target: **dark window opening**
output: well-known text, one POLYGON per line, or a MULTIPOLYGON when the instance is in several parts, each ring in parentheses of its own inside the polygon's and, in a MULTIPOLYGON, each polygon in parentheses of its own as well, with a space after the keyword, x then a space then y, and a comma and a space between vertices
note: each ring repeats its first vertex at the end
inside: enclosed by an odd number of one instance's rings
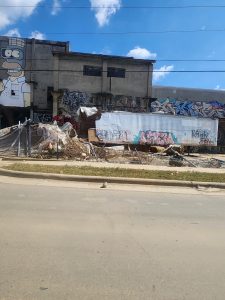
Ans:
POLYGON ((54 89, 53 87, 48 87, 47 92, 47 109, 51 111, 52 113, 53 109, 53 98, 52 93, 54 89))
POLYGON ((107 76, 110 77, 125 78, 125 76, 126 70, 122 68, 115 68, 109 67, 108 69, 107 76))
POLYGON ((102 76, 102 67, 88 66, 84 66, 83 71, 83 75, 86 76, 102 76))

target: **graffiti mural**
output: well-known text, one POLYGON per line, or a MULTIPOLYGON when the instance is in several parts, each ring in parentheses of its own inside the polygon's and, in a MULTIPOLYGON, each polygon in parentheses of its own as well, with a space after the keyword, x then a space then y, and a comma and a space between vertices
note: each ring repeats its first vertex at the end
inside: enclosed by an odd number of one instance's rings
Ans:
POLYGON ((128 142, 131 134, 132 133, 126 130, 105 130, 97 129, 96 132, 97 135, 100 140, 105 140, 119 143, 122 142, 128 142))
POLYGON ((217 145, 218 123, 218 119, 203 118, 176 116, 171 115, 151 114, 134 113, 124 112, 114 112, 112 113, 102 113, 101 118, 96 121, 96 134, 104 143, 119 143, 144 144, 165 146, 175 144, 196 146, 194 145, 217 145))
POLYGON ((202 145, 212 145, 214 144, 212 140, 210 138, 210 131, 206 129, 199 129, 195 130, 192 130, 192 137, 193 139, 197 139, 199 140, 199 144, 202 145))
POLYGON ((38 112, 40 113, 34 113, 34 122, 37 123, 48 123, 52 122, 53 117, 52 114, 44 113, 38 112))
POLYGON ((26 107, 30 106, 31 90, 30 85, 26 81, 24 72, 26 61, 25 57, 26 49, 26 45, 24 40, 19 38, 8 38, 8 45, 4 48, 1 49, 1 56, 4 60, 4 61, 1 67, 7 70, 8 77, 0 81, 0 104, 6 106, 22 107, 26 107))
POLYGON ((93 105, 105 111, 118 111, 139 112, 147 112, 148 110, 148 99, 139 97, 132 96, 118 95, 97 95, 93 94, 92 97, 92 101, 93 105))
POLYGON ((84 92, 78 91, 73 91, 65 90, 62 97, 59 101, 59 108, 65 112, 71 115, 75 115, 78 109, 82 106, 92 107, 96 107, 103 111, 118 111, 139 112, 148 112, 148 99, 138 97, 130 96, 119 95, 101 94, 89 94, 84 92))
POLYGON ((108 102, 106 108, 108 110, 116 110, 134 112, 147 112, 147 106, 148 108, 147 100, 139 97, 130 96, 116 95, 114 96, 112 96, 110 100, 108 102))
POLYGON ((172 99, 166 98, 168 99, 161 99, 153 102, 152 104, 152 108, 153 112, 157 112, 170 114, 177 115, 190 116, 199 117, 220 118, 224 118, 225 116, 225 104, 223 104, 217 101, 205 102, 180 101, 176 99, 172 99))
POLYGON ((146 131, 140 131, 138 135, 135 139, 134 143, 136 144, 140 144, 159 145, 161 146, 175 144, 177 143, 177 139, 173 133, 167 132, 160 132, 148 130, 146 131))
POLYGON ((72 115, 76 114, 77 110, 82 106, 88 106, 90 100, 90 96, 87 93, 78 91, 73 91, 65 90, 61 100, 60 103, 59 107, 69 114, 72 115))

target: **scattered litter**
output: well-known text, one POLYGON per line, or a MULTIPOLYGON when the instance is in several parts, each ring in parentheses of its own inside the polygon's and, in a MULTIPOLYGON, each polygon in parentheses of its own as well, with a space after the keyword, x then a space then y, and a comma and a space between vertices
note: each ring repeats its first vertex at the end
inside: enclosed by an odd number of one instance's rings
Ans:
POLYGON ((87 116, 85 117, 90 117, 97 114, 98 113, 98 109, 95 107, 80 107, 77 112, 77 115, 80 116, 81 114, 85 114, 87 116))
POLYGON ((45 291, 43 290, 48 290, 48 288, 46 287, 40 287, 40 290, 45 291))
POLYGON ((100 188, 107 188, 107 182, 104 182, 100 188))
POLYGON ((209 192, 207 193, 214 192, 221 192, 221 189, 212 187, 207 187, 198 185, 197 187, 196 187, 198 191, 205 192, 209 192))
POLYGON ((6 127, 8 128, 1 129, 0 132, 0 137, 3 137, 8 134, 12 131, 13 131, 13 128, 11 127, 6 127))

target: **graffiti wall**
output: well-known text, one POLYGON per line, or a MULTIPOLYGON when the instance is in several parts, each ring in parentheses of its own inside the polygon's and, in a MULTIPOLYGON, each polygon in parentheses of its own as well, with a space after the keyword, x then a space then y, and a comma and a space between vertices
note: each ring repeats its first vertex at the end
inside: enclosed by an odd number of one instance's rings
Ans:
POLYGON ((33 119, 35 123, 51 123, 53 119, 53 118, 52 114, 44 112, 35 112, 34 115, 33 119))
POLYGON ((132 133, 130 130, 112 129, 102 129, 98 128, 96 132, 97 132, 97 135, 100 140, 105 141, 119 143, 125 143, 129 141, 132 135, 132 133))
POLYGON ((26 81, 24 72, 26 63, 26 44, 25 40, 18 38, 9 38, 7 47, 1 48, 1 58, 3 62, 0 67, 7 71, 7 75, 4 79, 0 81, 0 104, 5 106, 16 107, 26 107, 30 106, 31 100, 30 102, 31 96, 31 90, 30 86, 26 81))
POLYGON ((78 91, 73 91, 65 90, 62 97, 59 102, 59 109, 68 114, 72 116, 76 115, 76 114, 78 110, 81 106, 89 106, 90 100, 90 95, 86 93, 78 91))
POLYGON ((95 105, 103 110, 108 111, 118 111, 139 112, 147 112, 148 110, 148 99, 139 97, 120 95, 105 95, 107 96, 101 95, 92 95, 92 101, 95 105))
POLYGON ((215 146, 217 145, 218 126, 218 120, 214 120, 207 118, 200 118, 154 114, 131 113, 127 112, 120 112, 116 113, 103 113, 101 119, 96 121, 96 134, 101 141, 107 143, 123 143, 140 144, 159 145, 164 146, 174 144, 198 146, 200 145, 215 146))
POLYGON ((101 110, 106 111, 117 111, 140 112, 147 112, 149 107, 148 99, 137 97, 119 95, 99 94, 91 94, 79 91, 73 91, 65 90, 62 97, 59 100, 59 109, 71 115, 75 115, 78 109, 83 106, 90 106, 88 107, 94 106, 101 110))
POLYGON ((220 118, 224 118, 225 116, 225 104, 219 103, 218 101, 204 102, 181 101, 179 101, 175 99, 171 99, 167 98, 168 99, 161 99, 153 102, 152 105, 152 111, 154 112, 158 112, 176 115, 191 116, 199 117, 220 118))
POLYGON ((140 131, 135 142, 136 143, 140 144, 159 145, 170 145, 175 144, 177 143, 177 139, 175 135, 174 134, 170 132, 166 132, 156 131, 146 130, 148 131, 140 131))

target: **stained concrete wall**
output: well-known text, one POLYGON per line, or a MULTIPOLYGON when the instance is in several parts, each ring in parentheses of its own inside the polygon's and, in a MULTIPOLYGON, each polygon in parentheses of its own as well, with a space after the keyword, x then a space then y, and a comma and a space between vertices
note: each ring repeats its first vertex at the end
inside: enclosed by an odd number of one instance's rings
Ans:
POLYGON ((52 53, 54 51, 62 52, 66 52, 68 48, 68 43, 61 42, 45 41, 39 41, 34 39, 32 40, 28 40, 28 47, 31 59, 31 68, 32 72, 30 72, 30 79, 33 84, 33 105, 40 109, 48 109, 47 96, 48 88, 53 88, 54 84, 54 78, 53 74, 54 64, 54 57, 52 53))
POLYGON ((151 62, 124 58, 124 59, 108 56, 92 55, 66 54, 62 55, 56 56, 55 69, 59 71, 54 73, 54 90, 67 89, 71 91, 79 91, 89 93, 109 93, 115 95, 121 95, 141 97, 151 97, 152 70, 153 66, 151 62), (89 76, 83 75, 83 68, 85 65, 92 66, 101 67, 103 70, 102 76, 89 76), (107 67, 120 68, 124 68, 126 72, 125 78, 107 77, 107 67))
MULTIPOLYGON (((30 92, 30 98, 28 107, 31 107, 31 112, 47 114, 44 118, 51 119, 52 111, 56 113, 59 95, 62 95, 64 90, 74 91, 78 91, 89 94, 111 94, 114 96, 137 97, 143 98, 151 96, 151 89, 153 61, 144 60, 140 60, 124 57, 105 55, 99 55, 69 52, 69 46, 68 42, 59 42, 45 40, 27 39, 21 39, 25 45, 24 49, 25 53, 25 65, 24 69, 26 82, 29 86, 30 92), (83 70, 84 65, 95 66, 100 66, 103 70, 102 76, 83 76, 83 70), (122 68, 126 69, 126 74, 125 78, 118 78, 112 77, 111 79, 107 77, 107 67, 122 68), (48 90, 55 90, 53 103, 48 102, 48 90)), ((0 37, 0 48, 6 48, 9 43, 9 37, 0 37)), ((8 78, 7 71, 0 67, 0 79, 4 79, 8 78)), ((7 59, 0 56, 0 65, 7 59)), ((124 102, 130 101, 129 99, 124 102)))
POLYGON ((177 87, 157 86, 153 86, 152 89, 152 96, 153 98, 164 99, 168 98, 175 99, 182 101, 195 101, 204 102, 217 101, 223 103, 225 103, 225 91, 216 90, 204 89, 187 88, 177 87))

